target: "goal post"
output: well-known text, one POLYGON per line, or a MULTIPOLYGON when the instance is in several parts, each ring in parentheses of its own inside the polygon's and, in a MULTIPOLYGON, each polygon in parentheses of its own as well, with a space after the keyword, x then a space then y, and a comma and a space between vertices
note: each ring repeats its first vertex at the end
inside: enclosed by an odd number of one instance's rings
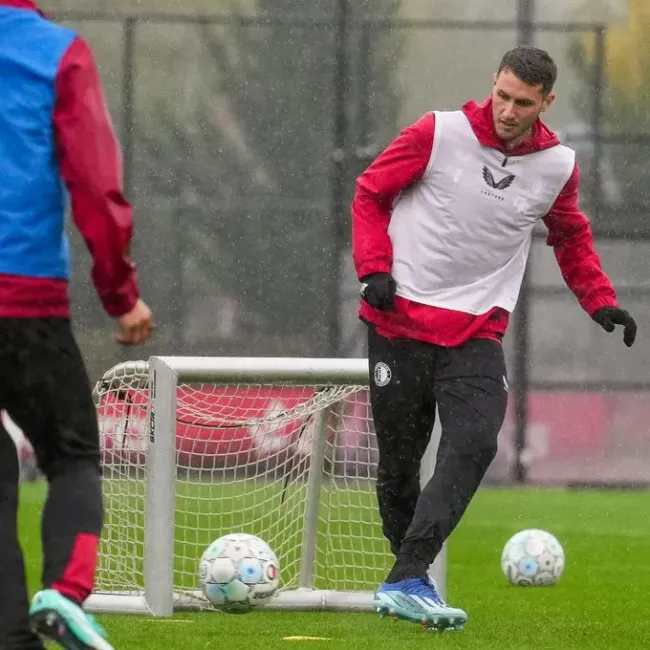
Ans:
MULTIPOLYGON (((105 373, 94 389, 102 446, 105 523, 95 590, 85 605, 89 611, 171 616, 176 609, 210 609, 199 589, 197 571, 199 556, 213 539, 231 532, 249 532, 260 536, 275 549, 281 567, 281 589, 268 608, 372 610, 373 593, 394 560, 382 534, 375 494, 377 452, 368 394, 367 359, 341 359, 155 356, 148 360, 120 363, 105 373)), ((427 481, 433 472, 439 435, 437 426, 421 466, 421 482, 427 481)), ((446 545, 430 570, 444 596, 446 589, 446 545)))

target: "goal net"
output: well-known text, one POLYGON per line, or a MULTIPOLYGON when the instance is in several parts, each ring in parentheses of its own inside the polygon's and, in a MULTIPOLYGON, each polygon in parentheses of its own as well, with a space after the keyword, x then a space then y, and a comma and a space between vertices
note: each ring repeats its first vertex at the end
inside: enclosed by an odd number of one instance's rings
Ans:
MULTIPOLYGON (((105 373, 94 392, 100 428, 104 473, 105 524, 95 591, 87 604, 90 610, 170 615, 176 609, 210 607, 198 588, 198 560, 211 541, 226 533, 243 532, 259 535, 276 551, 281 567, 281 589, 271 607, 371 609, 373 591, 384 578, 393 560, 381 530, 375 495, 377 451, 369 405, 367 360, 152 357, 150 361, 122 363, 105 373)), ((442 555, 433 571, 444 590, 444 559, 442 555)))

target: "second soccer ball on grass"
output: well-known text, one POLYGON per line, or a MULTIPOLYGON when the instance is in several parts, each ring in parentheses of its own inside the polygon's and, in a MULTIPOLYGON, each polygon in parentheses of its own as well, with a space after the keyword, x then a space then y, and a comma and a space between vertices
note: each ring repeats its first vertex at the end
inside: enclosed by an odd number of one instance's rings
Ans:
POLYGON ((553 586, 560 578, 565 568, 565 555, 563 547, 557 539, 549 532, 537 529, 527 529, 516 533, 506 544, 501 555, 501 566, 504 574, 511 584, 518 586, 553 586))

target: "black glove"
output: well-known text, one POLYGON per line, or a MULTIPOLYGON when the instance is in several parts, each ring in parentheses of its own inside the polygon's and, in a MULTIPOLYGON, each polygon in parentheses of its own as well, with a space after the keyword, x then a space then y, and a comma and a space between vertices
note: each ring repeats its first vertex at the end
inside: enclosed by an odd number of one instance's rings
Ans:
POLYGON ((637 332, 637 326, 635 321, 630 314, 626 311, 617 307, 605 307, 598 310, 592 315, 592 319, 602 327, 605 331, 610 333, 614 331, 617 324, 624 326, 624 334, 623 339, 626 346, 631 347, 635 340, 637 332))
POLYGON ((362 298, 369 304, 376 309, 388 311, 394 309, 394 299, 396 291, 396 285, 395 281, 389 273, 374 273, 363 277, 361 280, 362 284, 360 292, 362 298))

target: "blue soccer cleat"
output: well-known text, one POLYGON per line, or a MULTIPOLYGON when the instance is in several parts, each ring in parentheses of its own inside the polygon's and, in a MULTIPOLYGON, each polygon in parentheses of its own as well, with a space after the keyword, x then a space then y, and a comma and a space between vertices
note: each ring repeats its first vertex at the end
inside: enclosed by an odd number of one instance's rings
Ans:
POLYGON ((30 610, 30 621, 35 632, 47 640, 56 642, 66 650, 115 650, 106 640, 106 633, 90 614, 85 613, 81 607, 54 590, 43 590, 34 596, 30 610))
POLYGON ((434 581, 430 578, 413 578, 394 583, 382 583, 376 593, 374 599, 375 608, 382 618, 387 615, 396 620, 400 619, 422 624, 425 628, 437 630, 461 630, 468 619, 465 611, 448 606, 439 594, 434 581))

